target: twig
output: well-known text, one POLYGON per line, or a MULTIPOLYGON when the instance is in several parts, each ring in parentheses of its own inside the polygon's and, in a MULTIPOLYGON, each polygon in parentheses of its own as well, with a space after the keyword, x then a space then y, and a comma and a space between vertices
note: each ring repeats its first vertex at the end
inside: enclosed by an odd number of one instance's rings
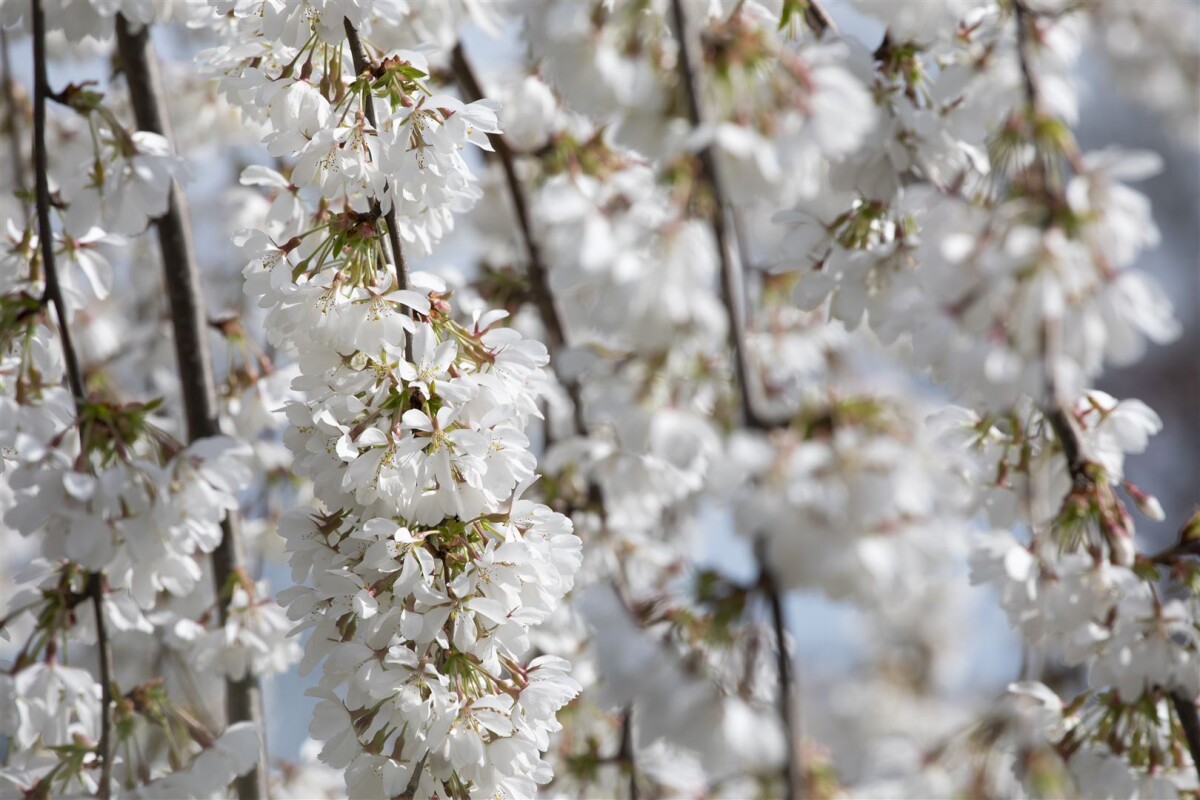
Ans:
MULTIPOLYGON (((172 180, 167 213, 155 220, 164 270, 164 277, 174 330, 174 339, 189 441, 221 434, 211 360, 207 338, 205 302, 193 245, 185 195, 177 183, 172 180)), ((120 57, 139 128, 171 138, 159 72, 148 28, 135 29, 118 13, 116 29, 120 57)), ((267 765, 262 700, 257 678, 248 674, 242 681, 226 680, 226 723, 253 722, 259 731, 260 756, 254 769, 235 781, 240 800, 259 800, 267 797, 267 765)), ((232 510, 222 522, 223 538, 212 554, 213 578, 218 598, 245 574, 240 517, 232 510)), ((227 619, 227 604, 218 601, 219 621, 223 625, 227 619)))
MULTIPOLYGON (((1054 346, 1051 342, 1053 329, 1043 329, 1042 351, 1045 373, 1045 405, 1043 412, 1061 445, 1072 480, 1079 486, 1092 482, 1086 468, 1087 464, 1079 434, 1058 396, 1057 379, 1051 357, 1054 346)), ((1029 30, 1033 15, 1022 0, 1013 0, 1014 20, 1016 31, 1017 54, 1028 112, 1037 115, 1040 109, 1040 93, 1031 63, 1029 30)), ((1050 210, 1062 204, 1051 184, 1041 152, 1034 159, 1035 176, 1046 207, 1042 223, 1043 230, 1052 225, 1050 210)))
POLYGON ((412 800, 416 795, 420 782, 420 778, 423 772, 429 756, 428 750, 416 764, 403 793, 390 800, 412 800))
MULTIPOLYGON (((48 178, 48 161, 46 139, 46 103, 50 92, 47 71, 45 18, 41 0, 33 0, 32 11, 34 74, 34 107, 33 148, 35 165, 36 209, 43 271, 47 295, 56 313, 68 380, 74 400, 78 421, 86 401, 84 382, 70 333, 66 309, 57 273, 50 213, 51 202, 48 178)), ((103 577, 98 571, 89 575, 87 588, 94 605, 101 690, 100 739, 99 745, 101 768, 98 795, 101 800, 108 800, 111 789, 112 762, 111 753, 112 658, 104 612, 103 577)), ((81 461, 88 463, 83 434, 80 428, 81 461)))
POLYGON ((787 650, 785 638, 786 622, 780 590, 770 570, 763 566, 760 578, 760 586, 768 601, 776 644, 776 667, 780 685, 778 702, 781 721, 784 729, 786 752, 785 781, 785 798, 792 800, 799 797, 804 783, 798 724, 795 711, 793 668, 791 657, 787 650))
POLYGON ((53 234, 50 216, 51 200, 49 187, 46 139, 46 102, 49 91, 46 68, 44 12, 40 0, 35 0, 33 7, 34 37, 34 109, 33 142, 36 190, 36 208, 46 294, 56 313, 63 348, 67 378, 78 412, 87 399, 80 367, 68 324, 65 304, 58 279, 53 246, 53 234))
MULTIPOLYGON (((398 289, 409 289, 409 272, 406 258, 398 233, 395 203, 394 200, 385 216, 388 232, 388 238, 396 275, 398 289)), ((357 31, 348 18, 343 18, 344 26, 356 74, 360 76, 367 71, 369 66, 362 43, 357 31)), ((364 112, 367 119, 374 129, 379 130, 373 102, 368 91, 368 101, 364 103, 364 112)), ((372 204, 378 205, 377 199, 372 204)))
POLYGON ((1180 691, 1171 692, 1170 697, 1184 732, 1187 744, 1198 778, 1200 778, 1200 713, 1194 700, 1188 698, 1180 691))
MULTIPOLYGON (((743 305, 741 271, 731 252, 732 243, 725 217, 725 193, 711 143, 706 145, 698 153, 702 179, 710 190, 712 207, 709 218, 716 239, 721 268, 721 294, 730 322, 730 343, 733 356, 736 381, 739 388, 742 412, 747 427, 767 430, 786 423, 770 420, 761 412, 758 400, 758 384, 753 381, 746 344, 746 325, 743 305)), ((679 44, 679 66, 688 106, 690 121, 694 130, 704 129, 708 121, 701 98, 700 67, 695 58, 696 43, 681 0, 671 0, 679 44)))

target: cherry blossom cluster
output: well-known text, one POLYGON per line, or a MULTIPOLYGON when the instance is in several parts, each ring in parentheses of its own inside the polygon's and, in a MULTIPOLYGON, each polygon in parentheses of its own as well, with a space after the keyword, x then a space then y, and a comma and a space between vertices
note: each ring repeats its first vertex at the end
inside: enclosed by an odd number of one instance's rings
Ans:
POLYGON ((479 194, 460 150, 469 141, 489 148, 485 134, 498 131, 493 103, 466 103, 428 91, 425 59, 410 51, 383 52, 355 76, 356 49, 387 27, 385 3, 376 16, 308 16, 301 27, 278 29, 270 15, 239 17, 234 36, 255 46, 211 54, 210 62, 225 71, 224 88, 251 118, 261 113, 269 153, 287 159, 288 177, 257 167, 243 178, 281 190, 264 229, 242 235, 247 293, 265 309, 269 340, 296 353, 298 374, 291 383, 300 398, 285 404, 293 472, 311 480, 320 508, 297 508, 279 520, 297 585, 283 594, 297 631, 310 629, 304 668, 324 662, 311 734, 323 741, 321 760, 344 773, 353 796, 530 796, 551 774, 540 756, 559 727, 554 714, 579 691, 564 660, 547 654, 526 662, 530 629, 545 619, 572 585, 581 550, 568 519, 520 496, 536 476, 525 428, 536 416, 548 356, 544 346, 498 324, 506 312, 477 313, 466 325, 455 317, 446 285, 431 275, 405 273, 399 262, 408 242, 430 248, 479 194))
POLYGON ((956 551, 961 552, 972 492, 962 476, 970 465, 968 454, 947 444, 936 425, 924 423, 919 409, 906 409, 896 398, 852 395, 838 398, 824 407, 805 409, 787 429, 767 437, 745 433, 729 443, 729 455, 749 489, 734 505, 739 530, 761 548, 762 563, 773 565, 776 580, 787 589, 816 586, 833 597, 871 604, 881 596, 900 603, 913 588, 910 577, 948 572, 956 551))
POLYGON ((578 691, 563 660, 544 655, 522 666, 530 628, 543 620, 571 587, 581 548, 568 519, 519 496, 534 477, 534 461, 522 428, 534 413, 546 349, 509 329, 492 327, 504 314, 492 314, 465 327, 450 317, 448 304, 435 290, 428 298, 404 289, 377 301, 355 302, 355 286, 305 289, 323 276, 308 273, 275 297, 273 324, 296 319, 288 329, 297 348, 306 400, 290 403, 288 439, 297 473, 310 477, 326 510, 300 509, 281 519, 280 532, 286 537, 295 581, 304 584, 284 592, 290 616, 313 630, 306 649, 306 665, 326 658, 313 734, 326 742, 321 758, 345 773, 352 795, 398 794, 411 784, 420 794, 527 795, 550 777, 539 755, 558 726, 553 714, 578 691), (374 336, 346 347, 337 330, 356 314, 359 327, 393 320, 398 336, 374 336))
POLYGON ((367 8, 354 3, 328 3, 322 11, 303 3, 263 8, 257 2, 214 4, 231 12, 220 24, 229 43, 202 55, 203 60, 221 79, 222 92, 247 120, 262 125, 265 147, 273 157, 286 157, 293 168, 292 185, 317 188, 326 201, 345 198, 350 209, 362 214, 387 214, 394 209, 399 239, 425 253, 453 229, 454 214, 469 210, 481 194, 461 151, 468 142, 488 149, 486 134, 496 132, 496 106, 487 101, 464 104, 454 96, 432 93, 426 84, 430 67, 421 51, 392 48, 365 73, 356 75, 342 19, 383 48, 397 37, 392 30, 406 23, 407 6, 400 3, 373 3, 367 8))
MULTIPOLYGON (((745 194, 790 197, 807 192, 821 168, 821 132, 833 114, 819 92, 843 80, 852 99, 867 104, 867 94, 838 64, 842 49, 806 52, 803 60, 779 43, 774 25, 758 27, 758 7, 727 20, 714 11, 708 36, 745 42, 721 64, 721 52, 707 53, 714 76, 744 70, 716 88, 719 107, 739 122, 692 136, 669 96, 682 88, 667 4, 655 4, 646 15, 664 34, 642 50, 645 20, 628 8, 561 3, 528 23, 530 46, 543 61, 544 80, 531 76, 499 90, 506 103, 502 118, 510 143, 531 154, 533 233, 571 346, 554 358, 560 382, 579 381, 575 434, 555 443, 543 464, 557 479, 553 496, 597 546, 589 549, 588 578, 618 585, 626 610, 585 602, 577 606, 589 627, 563 620, 567 633, 596 637, 577 659, 595 665, 596 677, 583 696, 597 707, 573 714, 569 755, 562 766, 570 785, 585 791, 610 791, 619 771, 595 769, 606 753, 636 780, 656 782, 667 791, 704 792, 718 783, 767 792, 783 751, 739 751, 740 725, 771 726, 771 672, 753 658, 738 664, 738 647, 762 633, 743 610, 754 587, 731 587, 721 602, 678 586, 678 575, 693 568, 689 530, 698 525, 697 502, 720 479, 721 423, 736 414, 722 371, 728 369, 725 316, 717 291, 720 260, 713 230, 694 213, 714 201, 704 185, 695 152, 711 141, 744 145, 719 156, 727 174, 745 175, 745 194), (630 89, 613 60, 637 60, 647 103, 605 104, 593 92, 630 89), (761 95, 752 79, 754 60, 785 63, 793 73, 761 95), (722 720, 707 740, 696 736, 692 716, 664 711, 675 703, 722 720), (652 654, 668 675, 682 659, 687 679, 657 680, 639 665, 652 654), (582 48, 599 51, 585 81, 565 59, 582 48), (777 148, 790 170, 777 170, 778 160, 758 165, 750 156, 759 146, 777 148), (814 93, 811 113, 796 114, 796 102, 806 88, 814 93), (631 753, 623 728, 636 730, 636 754, 631 753), (620 620, 657 629, 650 637, 620 620), (604 131, 610 114, 616 117, 616 135, 604 131), (658 157, 648 164, 629 144, 658 157), (655 767, 665 763, 690 765, 684 770, 655 767), (766 138, 770 131, 781 131, 781 144, 766 138), (816 89, 806 83, 809 69, 817 76, 816 89), (724 104, 741 102, 746 116, 724 104), (659 608, 647 617, 634 609, 659 608), (561 16, 580 24, 556 25, 561 16)), ((854 145, 854 126, 827 153, 833 158, 854 145)), ((491 251, 488 266, 499 271, 514 251, 491 251)), ((486 275, 479 291, 500 294, 505 284, 486 275)), ((503 237, 504 221, 489 217, 485 223, 503 237)))
POLYGON ((527 38, 546 75, 570 105, 601 121, 615 120, 618 140, 638 151, 667 161, 712 142, 728 181, 732 201, 749 204, 764 201, 783 205, 796 197, 816 195, 825 165, 855 151, 874 121, 874 108, 864 85, 846 66, 847 49, 840 43, 809 41, 797 49, 782 32, 779 10, 761 3, 714 3, 696 9, 704 24, 704 61, 713 120, 701 130, 689 131, 678 103, 681 84, 677 32, 672 30, 670 3, 661 1, 645 4, 551 3, 547 13, 529 15, 527 38))
POLYGON ((1196 704, 1197 680, 1194 565, 1175 554, 1187 550, 1186 540, 1162 557, 1138 554, 1127 501, 1155 520, 1164 516, 1159 501, 1123 476, 1124 454, 1141 451, 1162 423, 1145 404, 1086 389, 1105 364, 1125 364, 1140 357, 1147 342, 1168 342, 1179 333, 1163 291, 1131 265, 1159 240, 1147 200, 1127 185, 1158 170, 1157 155, 1106 150, 1082 154, 1070 133, 1078 109, 1068 70, 1079 52, 1083 20, 1018 3, 1012 9, 926 5, 921 11, 898 4, 886 38, 873 55, 878 100, 887 120, 863 149, 832 169, 833 184, 848 170, 847 192, 802 202, 779 219, 791 226, 782 264, 801 264, 794 295, 804 308, 824 308, 851 329, 864 322, 885 341, 902 343, 914 363, 979 411, 952 410, 947 430, 976 457, 967 472, 988 519, 1000 532, 977 539, 971 558, 973 580, 997 584, 1008 617, 1031 644, 1061 654, 1069 664, 1088 664, 1091 690, 1077 698, 1071 709, 1106 709, 1072 717, 1053 734, 1056 759, 1069 763, 1071 776, 1087 775, 1091 757, 1129 771, 1121 785, 1165 772, 1178 787, 1187 786, 1190 759, 1180 749, 1185 724, 1173 709, 1196 704), (951 35, 928 42, 911 27, 930 23, 927 15, 958 17, 951 35), (1163 744, 1144 752, 1130 743, 1145 735, 1163 744), (1172 577, 1174 598, 1162 597, 1163 566, 1172 577), (1025 525, 1032 535, 1025 542, 1006 529, 1025 525), (965 114, 981 99, 991 112, 965 114), (960 114, 977 128, 958 126, 960 114), (1124 716, 1119 736, 1110 726, 1124 716))
POLYGON ((1159 159, 1150 153, 1077 152, 1065 126, 1074 114, 1075 97, 1062 73, 1079 49, 1073 18, 1039 23, 1038 73, 1043 87, 1036 110, 1024 104, 1010 16, 979 18, 954 50, 955 66, 930 77, 920 59, 938 57, 893 44, 880 55, 880 86, 894 119, 868 149, 840 169, 873 169, 871 162, 889 164, 889 174, 911 170, 921 179, 908 188, 886 183, 864 198, 856 180, 846 192, 801 204, 781 218, 792 226, 785 265, 802 269, 795 296, 802 307, 812 308, 831 297, 830 314, 852 328, 864 321, 886 342, 902 338, 911 343, 913 362, 970 399, 981 398, 995 410, 1012 406, 1021 394, 1043 397, 1047 370, 1053 371, 1065 396, 1078 395, 1106 363, 1125 364, 1141 355, 1146 340, 1162 344, 1179 333, 1161 289, 1132 265, 1140 253, 1159 242, 1146 198, 1127 185, 1157 171, 1159 159), (993 108, 1011 108, 1011 114, 957 146, 970 160, 944 152, 945 127, 933 138, 919 135, 930 115, 964 115, 961 98, 986 99, 990 90, 993 108), (1038 174, 1056 177, 1050 153, 1062 153, 1074 171, 1053 205, 1047 205, 1038 174), (979 72, 977 60, 1004 46, 1012 71, 979 72))

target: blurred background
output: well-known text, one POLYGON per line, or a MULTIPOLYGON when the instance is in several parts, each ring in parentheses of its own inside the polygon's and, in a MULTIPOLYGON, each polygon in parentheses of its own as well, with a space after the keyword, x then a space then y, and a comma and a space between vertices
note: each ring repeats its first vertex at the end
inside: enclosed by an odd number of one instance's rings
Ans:
MULTIPOLYGON (((1140 398, 1160 414, 1165 428, 1145 453, 1129 458, 1126 473, 1133 482, 1159 496, 1167 518, 1158 524, 1140 517, 1137 524, 1144 551, 1166 546, 1200 499, 1200 152, 1200 130, 1187 143, 1169 135, 1161 120, 1134 97, 1120 91, 1106 61, 1086 52, 1078 71, 1082 103, 1077 135, 1084 150, 1108 146, 1153 150, 1164 158, 1163 172, 1136 187, 1150 197, 1162 236, 1162 245, 1142 259, 1140 267, 1153 275, 1171 296, 1184 333, 1172 345, 1151 348, 1141 361, 1125 369, 1109 369, 1098 386, 1118 398, 1140 398)), ((200 260, 206 276, 212 312, 241 305, 240 269, 228 237, 230 211, 236 212, 236 195, 229 195, 244 164, 266 160, 266 153, 190 139, 186 122, 195 109, 173 109, 179 148, 191 162, 193 179, 188 188, 200 260)), ((961 606, 930 609, 931 624, 953 625, 960 654, 948 675, 938 677, 960 698, 980 697, 1000 690, 1020 672, 1021 648, 994 599, 981 589, 967 589, 965 565, 961 606)), ((864 628, 862 618, 850 608, 811 593, 792 595, 788 611, 797 645, 798 671, 804 692, 812 697, 853 668, 881 632, 864 628)), ((305 739, 313 701, 302 694, 312 680, 291 672, 267 686, 270 748, 279 757, 296 758, 305 739)), ((697 536, 703 563, 753 576, 754 565, 746 542, 732 535, 729 521, 715 513, 697 536)), ((467 49, 480 74, 488 75, 514 69, 521 59, 516 29, 509 29, 496 39, 474 29, 466 34, 467 49)), ((469 225, 465 225, 431 257, 413 265, 417 270, 469 269, 471 246, 469 225)), ((177 29, 155 31, 157 47, 172 73, 187 74, 193 54, 206 43, 182 38, 177 29)), ((52 65, 51 80, 55 86, 109 74, 99 50, 93 57, 60 58, 52 65)), ((883 29, 845 3, 837 0, 826 4, 844 32, 873 49, 883 29)), ((28 39, 9 36, 9 53, 16 82, 29 86, 31 54, 28 39)), ((838 735, 836 708, 830 719, 806 719, 809 733, 833 746, 838 735)), ((276 591, 290 584, 290 576, 284 567, 268 566, 264 575, 276 591)), ((6 537, 3 558, 7 573, 15 556, 6 537)), ((1200 28, 1191 33, 1200 41, 1200 28)))

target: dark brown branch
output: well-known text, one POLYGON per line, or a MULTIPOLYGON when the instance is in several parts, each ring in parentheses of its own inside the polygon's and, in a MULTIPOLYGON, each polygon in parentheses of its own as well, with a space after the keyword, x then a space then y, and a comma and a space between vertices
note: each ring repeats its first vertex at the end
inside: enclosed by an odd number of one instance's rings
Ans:
MULTIPOLYGON (((66 310, 58 278, 54 249, 50 210, 51 202, 48 179, 48 160, 46 138, 46 105, 50 91, 47 70, 45 18, 41 0, 33 0, 32 9, 34 75, 34 109, 33 146, 35 169, 37 222, 46 292, 56 314, 68 380, 74 400, 78 425, 86 398, 83 377, 71 337, 66 310)), ((112 657, 104 611, 103 576, 99 573, 90 573, 86 589, 93 602, 96 627, 101 701, 99 754, 101 765, 98 796, 103 800, 110 797, 112 768, 111 752, 112 657)), ((80 460, 89 464, 81 427, 80 432, 80 460)))
MULTIPOLYGON (((730 341, 743 418, 748 427, 765 430, 777 427, 786 422, 769 420, 762 412, 758 401, 759 387, 753 376, 746 345, 746 325, 743 305, 741 268, 732 255, 732 243, 726 220, 725 193, 712 145, 707 143, 698 153, 702 180, 711 194, 711 210, 708 217, 716 239, 721 269, 721 294, 730 322, 730 341)), ((708 121, 701 95, 702 87, 699 63, 696 59, 699 48, 685 11, 683 0, 671 0, 679 47, 679 66, 691 123, 694 129, 702 129, 708 121)))
POLYGON ((1182 692, 1177 691, 1170 694, 1170 698, 1185 734, 1185 738, 1198 778, 1200 778, 1200 712, 1197 708, 1195 701, 1186 697, 1182 692))
POLYGON ((45 40, 45 18, 40 0, 36 0, 33 5, 34 39, 34 106, 33 143, 36 190, 36 210, 46 295, 55 310, 63 349, 67 378, 78 412, 82 409, 86 396, 82 374, 68 324, 66 308, 58 278, 54 252, 54 242, 50 211, 52 202, 48 182, 48 161, 46 141, 46 104, 49 91, 46 67, 45 40))
POLYGON ((1045 409, 1044 413, 1063 449, 1068 468, 1073 481, 1077 483, 1091 481, 1086 469, 1087 461, 1083 454, 1081 441, 1076 428, 1066 412, 1057 402, 1052 395, 1049 399, 1050 405, 1045 409))
MULTIPOLYGON (((763 430, 786 424, 769 420, 760 412, 757 400, 757 383, 752 383, 752 372, 748 360, 740 267, 732 258, 730 236, 725 217, 725 194, 712 145, 707 143, 698 154, 703 179, 712 195, 710 220, 716 239, 721 268, 721 293, 730 321, 730 339, 743 416, 746 426, 763 430)), ((780 592, 761 555, 758 562, 764 565, 760 580, 761 586, 769 602, 777 647, 777 668, 779 683, 779 711, 785 735, 786 749, 785 782, 787 799, 797 798, 803 782, 799 735, 794 717, 794 698, 791 660, 785 645, 785 623, 780 592)), ((701 97, 700 64, 695 59, 699 49, 681 0, 672 0, 672 8, 679 45, 679 66, 688 106, 690 121, 695 130, 706 126, 707 118, 701 97)))
POLYGON ((1019 65, 1021 70, 1023 86, 1029 108, 1034 111, 1040 107, 1040 95, 1037 84, 1033 74, 1031 60, 1028 53, 1029 44, 1029 28, 1033 17, 1032 13, 1021 0, 1014 0, 1013 4, 1019 65))
POLYGON ((621 735, 618 753, 615 760, 618 765, 628 772, 629 790, 628 796, 629 800, 639 800, 639 791, 636 768, 633 737, 633 706, 631 704, 622 711, 621 735))
POLYGON ((831 16, 819 0, 807 0, 804 9, 805 22, 819 36, 828 31, 838 35, 839 29, 831 16))
MULTIPOLYGON (((516 216, 520 233, 528 253, 528 264, 527 269, 533 287, 535 300, 553 353, 565 344, 565 327, 549 284, 548 273, 541 255, 540 248, 533 233, 527 195, 516 171, 514 155, 505 138, 497 134, 489 134, 489 139, 500 161, 516 216)), ((485 96, 459 41, 453 50, 452 57, 453 71, 468 101, 480 100, 485 96)))
POLYGON ((800 736, 796 718, 794 680, 792 660, 786 646, 786 622, 781 592, 771 572, 764 565, 760 578, 760 586, 768 602, 776 645, 776 666, 779 683, 779 712, 785 735, 786 756, 785 777, 785 798, 792 800, 799 797, 804 785, 800 736))
MULTIPOLYGON (((167 213, 155 220, 172 323, 189 441, 221 434, 213 373, 207 337, 205 302, 191 232, 186 197, 180 186, 172 181, 167 213)), ((172 138, 157 63, 148 28, 134 29, 122 15, 118 14, 116 27, 119 53, 139 129, 172 138)), ((267 767, 262 700, 257 678, 248 674, 242 681, 227 680, 225 702, 227 723, 252 722, 258 727, 261 754, 254 769, 235 781, 240 800, 259 800, 267 797, 267 767)), ((223 537, 211 558, 220 624, 224 625, 228 610, 221 598, 235 582, 244 579, 244 560, 240 518, 236 512, 229 512, 222 524, 223 537)))
MULTIPOLYGON (((389 244, 394 265, 398 289, 409 289, 409 272, 406 257, 399 237, 395 204, 394 200, 388 212, 384 215, 387 227, 389 244)), ((360 36, 348 18, 344 18, 344 28, 347 38, 355 71, 358 76, 362 76, 369 68, 360 36)), ((368 99, 364 104, 364 114, 374 129, 379 130, 373 102, 368 91, 368 99)), ((373 203, 377 208, 379 200, 373 199, 373 203)), ((393 193, 398 197, 400 192, 393 193)))
POLYGON ((98 795, 102 800, 107 800, 110 791, 112 764, 111 759, 111 734, 112 718, 111 709, 113 694, 113 659, 103 607, 104 601, 104 576, 97 571, 88 575, 87 592, 92 600, 96 630, 98 669, 102 692, 101 736, 99 745, 102 756, 100 784, 98 795))
MULTIPOLYGON (((515 154, 502 134, 489 134, 488 138, 502 167, 509 193, 517 219, 519 231, 528 255, 527 269, 537 309, 547 336, 553 366, 557 366, 562 348, 566 345, 566 326, 550 285, 548 272, 533 230, 528 197, 516 169, 515 154)), ((483 99, 484 95, 460 41, 452 51, 452 70, 468 102, 483 99)), ((558 378, 573 403, 575 428, 580 435, 587 435, 587 425, 584 417, 580 381, 566 378, 559 371, 558 378)))

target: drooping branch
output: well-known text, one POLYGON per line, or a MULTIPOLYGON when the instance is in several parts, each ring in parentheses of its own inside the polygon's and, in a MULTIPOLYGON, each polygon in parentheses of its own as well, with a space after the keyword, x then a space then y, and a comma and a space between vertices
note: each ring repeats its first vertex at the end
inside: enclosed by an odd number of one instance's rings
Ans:
POLYGON ((621 736, 616 761, 628 774, 628 800, 639 800, 639 790, 635 755, 633 723, 633 705, 631 704, 621 711, 621 736))
MULTIPOLYGON (((533 230, 528 197, 517 171, 514 154, 503 134, 487 134, 501 165, 518 224, 518 228, 528 256, 527 269, 536 307, 546 333, 553 366, 556 370, 560 381, 573 403, 575 428, 582 435, 587 435, 587 426, 583 411, 580 382, 576 379, 564 376, 560 367, 560 354, 566 343, 565 324, 550 284, 548 270, 542 256, 541 249, 533 230)), ((452 69, 467 101, 475 101, 484 98, 482 88, 459 41, 452 52, 452 69)))
POLYGON ((764 564, 760 578, 760 586, 768 601, 773 631, 776 642, 776 668, 780 686, 778 701, 779 713, 784 730, 786 748, 785 797, 791 800, 800 797, 799 793, 804 785, 798 721, 796 715, 793 668, 791 657, 787 650, 785 639, 786 631, 786 620, 783 608, 781 593, 770 570, 764 564))
POLYGON ((82 373, 72 339, 57 271, 53 246, 54 241, 50 215, 51 201, 48 179, 48 161, 46 139, 46 111, 47 99, 50 94, 46 66, 44 13, 40 0, 33 3, 34 99, 33 148, 36 194, 36 212, 46 296, 56 313, 68 382, 76 405, 77 412, 81 410, 86 397, 82 373))
MULTIPOLYGON (((53 232, 51 223, 46 126, 46 105, 50 93, 47 71, 45 16, 41 0, 33 0, 32 9, 34 75, 34 115, 33 136, 38 234, 47 297, 57 317, 68 382, 73 396, 78 424, 86 401, 84 381, 72 339, 65 305, 59 281, 53 245, 53 232)), ((110 795, 112 768, 111 724, 112 686, 112 656, 104 610, 104 580, 101 573, 94 572, 89 575, 86 590, 93 602, 101 689, 100 732, 99 752, 101 767, 98 795, 102 800, 107 800, 110 795)), ((82 432, 80 428, 80 461, 89 465, 82 432)))
MULTIPOLYGON (((1053 361, 1052 330, 1043 330, 1042 350, 1045 373, 1045 405, 1043 412, 1062 448, 1072 480, 1078 484, 1090 481, 1086 468, 1087 462, 1078 432, 1059 396, 1053 361)), ((1013 5, 1016 34, 1016 50, 1028 114, 1036 115, 1041 113, 1041 97, 1032 62, 1030 28, 1033 22, 1032 14, 1021 0, 1014 0, 1013 5)), ((1059 205, 1061 201, 1050 182, 1043 154, 1038 151, 1031 166, 1037 189, 1045 205, 1046 214, 1042 218, 1042 228, 1049 228, 1054 222, 1049 210, 1059 205)))
POLYGON ((112 652, 104 610, 104 575, 98 571, 89 574, 86 590, 92 601, 94 621, 96 628, 97 653, 99 678, 101 685, 101 731, 99 747, 102 759, 98 795, 101 800, 107 800, 110 794, 112 766, 112 726, 113 674, 114 670, 112 652))
MULTIPOLYGON (((388 239, 395 270, 398 289, 407 289, 409 285, 409 272, 406 257, 399 236, 395 203, 394 201, 384 217, 386 222, 388 239)), ((358 76, 362 76, 369 68, 364 48, 359 34, 348 18, 343 18, 344 27, 355 71, 358 76)), ((378 130, 377 117, 373 103, 368 99, 364 104, 364 112, 367 119, 374 129, 378 130)), ((372 199, 373 204, 378 211, 378 199, 372 199)))
MULTIPOLYGON (((548 273, 536 238, 533 233, 527 195, 517 173, 513 152, 502 134, 489 134, 489 139, 501 164, 523 242, 528 254, 527 270, 531 281, 535 300, 552 352, 560 348, 565 344, 564 324, 549 284, 548 273)), ((452 68, 468 102, 483 99, 483 92, 460 43, 454 47, 452 54, 452 68)))
MULTIPOLYGON (((730 343, 743 418, 748 427, 763 430, 774 428, 784 423, 768 419, 761 409, 759 385, 754 377, 746 342, 746 327, 741 269, 732 252, 734 243, 726 220, 726 195, 711 142, 706 143, 698 153, 702 182, 707 188, 711 197, 709 219, 716 241, 720 265, 721 296, 729 319, 730 329, 730 343)), ((682 0, 672 0, 673 14, 678 37, 680 78, 685 92, 691 125, 696 130, 706 130, 710 124, 701 94, 703 89, 697 34, 689 23, 682 0)))
MULTIPOLYGON (((193 243, 185 194, 179 185, 172 180, 167 213, 155 220, 174 333, 174 340, 189 440, 221 434, 212 363, 208 344, 205 302, 193 243)), ((156 59, 148 28, 136 29, 119 13, 116 26, 118 50, 139 129, 172 138, 156 59)), ((241 680, 226 680, 226 723, 253 722, 259 731, 260 756, 254 769, 235 781, 240 800, 257 800, 267 797, 267 766, 261 692, 256 676, 248 674, 241 680)), ((222 522, 223 537, 211 558, 220 624, 224 624, 228 613, 223 598, 237 582, 246 580, 241 525, 238 513, 230 511, 222 522)))
MULTIPOLYGON (((732 256, 730 231, 726 222, 725 193, 712 144, 707 142, 698 153, 702 179, 711 194, 710 222, 716 239, 721 271, 721 295, 730 321, 730 341, 744 422, 747 427, 768 430, 787 423, 768 419, 759 408, 759 384, 754 380, 747 349, 741 267, 732 256)), ((794 717, 794 693, 791 661, 784 640, 785 623, 779 589, 760 555, 759 561, 762 566, 761 587, 769 603, 777 642, 777 670, 779 682, 779 710, 785 736, 786 755, 785 772, 786 798, 796 798, 803 781, 799 733, 794 717)), ((691 125, 696 130, 703 130, 710 124, 702 98, 701 65, 697 59, 700 51, 697 33, 691 28, 682 0, 672 0, 672 10, 678 39, 680 75, 686 97, 691 125)))
POLYGON ((1014 18, 1016 25, 1016 40, 1023 88, 1028 106, 1032 109, 1037 109, 1040 105, 1040 95, 1028 52, 1029 44, 1029 26, 1032 20, 1032 15, 1029 9, 1019 0, 1014 0, 1013 6, 1014 18))

